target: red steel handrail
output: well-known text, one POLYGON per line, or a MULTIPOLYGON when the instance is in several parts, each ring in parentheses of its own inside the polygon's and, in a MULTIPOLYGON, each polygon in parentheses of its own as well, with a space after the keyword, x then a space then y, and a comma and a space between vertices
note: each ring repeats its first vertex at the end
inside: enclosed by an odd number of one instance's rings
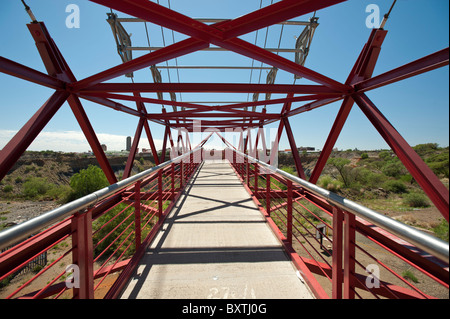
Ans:
MULTIPOLYGON (((448 297, 449 282, 448 255, 427 253, 417 246, 400 238, 388 229, 365 220, 348 209, 324 196, 320 196, 307 187, 308 183, 299 184, 295 182, 299 178, 274 168, 245 154, 230 148, 224 153, 238 176, 279 239, 290 254, 293 261, 318 298, 392 298, 396 299, 413 298, 434 298, 435 288, 443 290, 448 297), (424 291, 420 284, 410 282, 401 271, 409 268, 420 274, 421 281, 431 283, 432 290, 424 291), (319 284, 318 277, 327 279, 319 284)), ((437 244, 441 244, 440 240, 436 239, 437 244)))
MULTIPOLYGON (((201 162, 193 159, 201 159, 202 147, 196 149, 141 173, 135 175, 86 197, 65 205, 54 211, 48 212, 47 223, 53 224, 43 230, 38 230, 29 238, 18 243, 0 254, 0 282, 5 286, 0 291, 0 298, 117 298, 141 256, 160 228, 164 220, 174 206, 186 185, 198 168, 201 162), (44 267, 34 270, 32 275, 21 276, 21 284, 17 288, 9 289, 8 282, 26 265, 35 258, 44 253, 51 258, 44 267)), ((0 243, 11 243, 14 234, 20 239, 31 234, 23 232, 43 226, 40 221, 37 226, 13 227, 0 233, 0 243)), ((25 223, 34 224, 33 219, 25 223)))

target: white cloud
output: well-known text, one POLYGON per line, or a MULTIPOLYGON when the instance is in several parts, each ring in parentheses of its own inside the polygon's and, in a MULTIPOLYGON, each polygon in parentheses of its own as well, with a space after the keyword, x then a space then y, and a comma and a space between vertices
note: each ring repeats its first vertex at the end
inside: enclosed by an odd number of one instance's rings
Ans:
MULTIPOLYGON (((29 150, 36 151, 49 150, 67 152, 85 152, 91 150, 90 146, 84 134, 80 131, 66 131, 54 132, 42 131, 27 149, 29 150)), ((126 148, 126 135, 117 135, 105 133, 96 133, 100 144, 106 144, 108 152, 110 150, 120 151, 126 148)), ((6 130, 0 130, 0 147, 4 147, 18 131, 6 130)), ((147 138, 143 136, 139 143, 139 148, 150 148, 147 138)), ((157 149, 162 149, 162 140, 155 139, 154 141, 157 149)))

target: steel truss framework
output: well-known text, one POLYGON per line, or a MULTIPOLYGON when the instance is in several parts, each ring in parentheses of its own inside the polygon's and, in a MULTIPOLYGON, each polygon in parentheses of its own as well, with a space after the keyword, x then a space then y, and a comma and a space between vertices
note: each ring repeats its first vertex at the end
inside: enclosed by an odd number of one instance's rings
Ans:
MULTIPOLYGON (((4 177, 19 158, 63 104, 68 102, 99 163, 110 183, 118 182, 114 174, 80 100, 82 98, 139 118, 134 140, 123 178, 130 175, 141 133, 145 130, 156 164, 163 162, 167 141, 173 147, 176 142, 190 148, 189 140, 179 137, 175 142, 171 134, 170 128, 184 128, 188 131, 193 131, 194 120, 202 117, 202 130, 214 128, 223 131, 228 128, 239 128, 243 130, 261 127, 279 120, 278 133, 278 143, 283 131, 287 134, 291 149, 297 149, 289 119, 293 116, 338 101, 343 101, 309 181, 316 183, 354 104, 358 106, 403 163, 448 222, 449 216, 449 194, 447 189, 368 97, 365 92, 447 65, 449 61, 449 47, 377 76, 372 76, 387 30, 374 28, 344 84, 239 38, 239 36, 254 31, 343 2, 345 0, 283 0, 235 19, 206 24, 148 0, 90 0, 93 2, 183 34, 190 37, 78 81, 42 22, 33 21, 28 27, 47 70, 45 74, 0 56, 0 71, 4 73, 56 90, 53 94, 0 152, 0 180, 4 177), (231 51, 312 81, 314 85, 209 83, 104 83, 109 80, 185 55, 208 48, 212 45, 231 51), (286 94, 286 98, 214 106, 144 97, 143 92, 218 92, 279 93, 286 94), (149 125, 149 120, 165 126, 162 158, 158 158, 157 152, 149 125), (147 113, 146 104, 168 105, 180 107, 183 111, 173 112, 147 113), (281 113, 257 112, 255 106, 272 104, 283 105, 281 113), (126 106, 114 100, 135 101, 136 109, 126 106), (306 102, 301 106, 291 109, 292 102, 306 102), (128 95, 119 93, 133 93, 128 95)), ((294 151, 294 159, 300 178, 306 178, 299 156, 294 151)), ((255 150, 259 140, 264 140, 264 132, 258 129, 255 150)))

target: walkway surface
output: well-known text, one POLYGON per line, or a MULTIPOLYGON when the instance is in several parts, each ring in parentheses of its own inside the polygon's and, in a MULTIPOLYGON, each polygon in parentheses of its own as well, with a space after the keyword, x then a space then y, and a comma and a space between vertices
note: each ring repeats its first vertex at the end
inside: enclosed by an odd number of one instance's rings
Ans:
POLYGON ((178 298, 182 299, 229 298, 272 298, 276 299, 313 298, 312 294, 304 283, 298 278, 296 270, 249 195, 238 179, 228 162, 223 161, 206 161, 190 183, 153 243, 148 249, 136 271, 122 294, 122 298, 162 298, 167 299, 178 298))

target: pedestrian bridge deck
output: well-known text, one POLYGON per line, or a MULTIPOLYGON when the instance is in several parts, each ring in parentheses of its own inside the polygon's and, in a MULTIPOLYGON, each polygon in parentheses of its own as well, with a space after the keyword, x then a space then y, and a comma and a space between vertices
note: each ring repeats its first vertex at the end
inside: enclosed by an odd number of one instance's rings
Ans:
POLYGON ((149 247, 123 292, 121 298, 181 298, 185 299, 196 298, 314 298, 307 285, 303 282, 296 269, 284 251, 280 243, 232 169, 228 161, 205 161, 190 182, 153 242, 149 247))

